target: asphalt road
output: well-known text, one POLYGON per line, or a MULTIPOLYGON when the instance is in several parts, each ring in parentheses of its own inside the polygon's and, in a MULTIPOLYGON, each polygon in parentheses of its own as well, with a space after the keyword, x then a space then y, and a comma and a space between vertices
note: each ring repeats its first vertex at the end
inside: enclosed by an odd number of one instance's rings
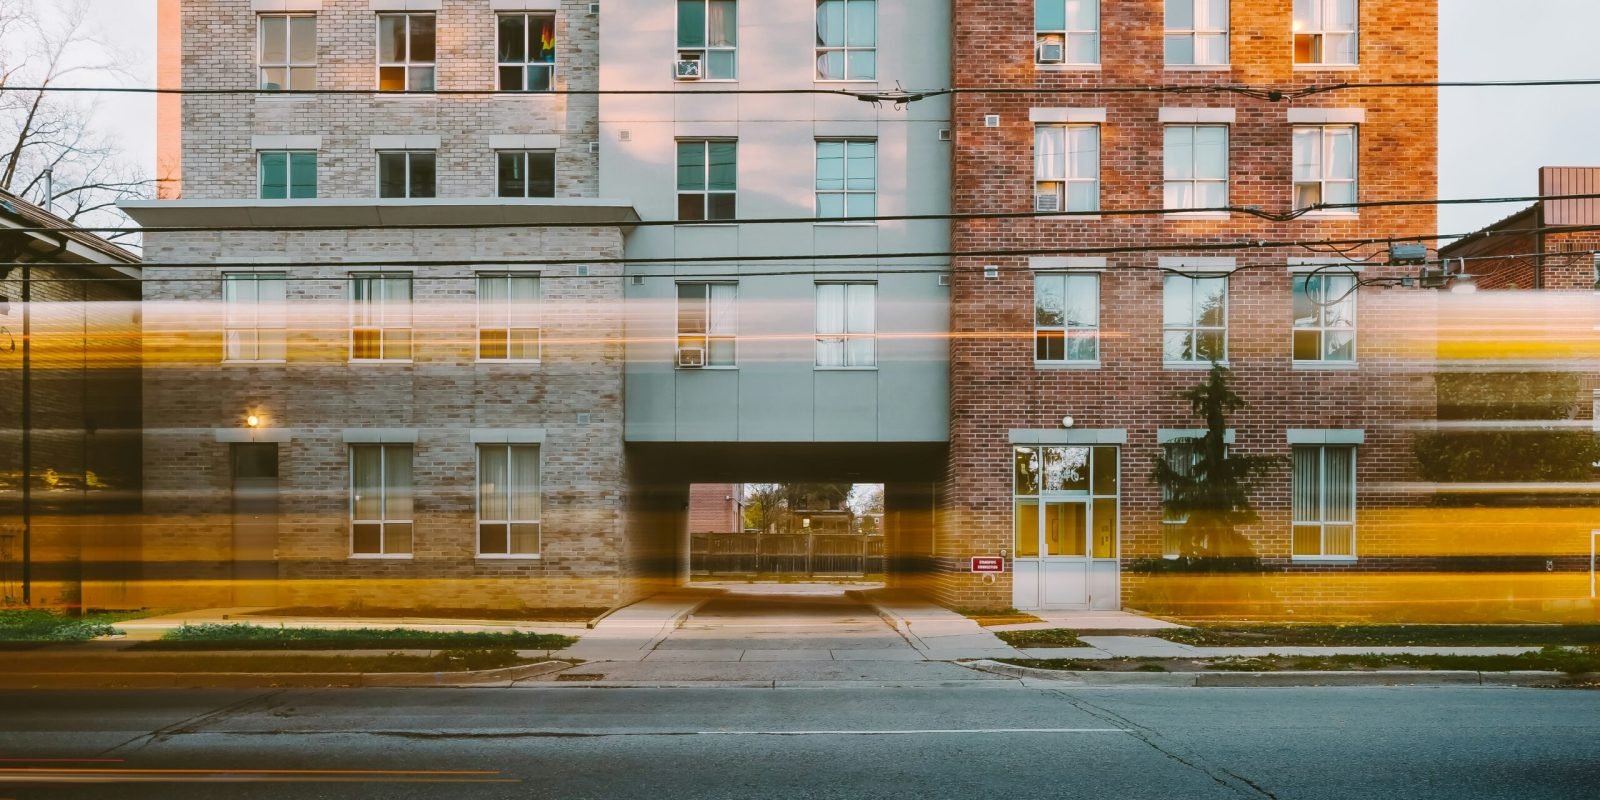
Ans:
POLYGON ((1013 685, 990 688, 926 689, 837 689, 223 690, 0 693, 0 798, 562 798, 784 798, 1093 798, 1097 800, 1237 798, 1541 798, 1600 798, 1600 692, 1514 689, 1037 689, 1013 685))

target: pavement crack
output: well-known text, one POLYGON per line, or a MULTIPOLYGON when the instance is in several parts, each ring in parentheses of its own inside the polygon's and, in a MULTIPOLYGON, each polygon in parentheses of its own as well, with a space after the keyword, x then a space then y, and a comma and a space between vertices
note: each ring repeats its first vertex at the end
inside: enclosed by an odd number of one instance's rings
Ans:
POLYGON ((239 714, 273 708, 273 699, 284 693, 281 688, 243 699, 137 736, 102 751, 98 756, 105 756, 126 748, 142 749, 150 745, 167 741, 176 736, 195 733, 206 726, 239 714))

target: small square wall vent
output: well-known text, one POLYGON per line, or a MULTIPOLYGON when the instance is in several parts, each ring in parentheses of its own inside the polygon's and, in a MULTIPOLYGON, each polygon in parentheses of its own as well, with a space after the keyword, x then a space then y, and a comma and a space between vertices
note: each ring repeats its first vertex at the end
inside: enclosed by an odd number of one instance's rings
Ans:
POLYGON ((1001 121, 1000 115, 996 114, 989 114, 984 116, 984 126, 990 128, 996 128, 1000 127, 1001 121))
POLYGON ((618 133, 618 141, 627 142, 631 141, 631 130, 620 130, 618 133))
POLYGON ((589 3, 588 6, 588 15, 598 15, 600 12, 600 3, 589 3))
POLYGON ((590 277, 590 267, 587 265, 580 265, 576 267, 576 273, 578 277, 590 277))
POLYGON ((577 416, 577 424, 582 425, 590 425, 592 421, 592 414, 588 413, 579 413, 577 416))
POLYGON ((636 275, 631 277, 631 284, 635 286, 643 286, 645 282, 644 280, 644 276, 636 275))
POLYGON ((599 154, 600 150, 600 142, 594 141, 589 143, 589 154, 599 154))
POLYGON ((938 130, 938 137, 939 141, 952 141, 952 133, 951 129, 946 128, 938 130))
POLYGON ((938 275, 937 281, 939 286, 951 286, 951 276, 947 274, 938 275))
POLYGON ((984 277, 987 279, 997 279, 999 276, 999 267, 996 265, 984 265, 984 277))

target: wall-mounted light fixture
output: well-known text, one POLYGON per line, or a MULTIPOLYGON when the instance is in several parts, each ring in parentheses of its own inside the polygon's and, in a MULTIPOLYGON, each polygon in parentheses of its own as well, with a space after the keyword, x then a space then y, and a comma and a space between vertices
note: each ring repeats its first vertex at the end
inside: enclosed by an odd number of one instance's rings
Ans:
POLYGON ((259 427, 261 423, 261 418, 255 414, 251 414, 246 417, 246 425, 250 428, 254 429, 259 427))

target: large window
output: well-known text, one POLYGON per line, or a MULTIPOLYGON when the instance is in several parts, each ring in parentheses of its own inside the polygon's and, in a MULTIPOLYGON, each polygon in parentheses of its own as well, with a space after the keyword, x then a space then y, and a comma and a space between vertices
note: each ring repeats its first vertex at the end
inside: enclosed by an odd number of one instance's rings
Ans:
POLYGON ((1117 447, 1049 446, 1024 446, 1014 448, 1014 558, 1067 557, 1110 559, 1118 557, 1119 451, 1117 447))
POLYGON ((732 80, 737 78, 737 32, 738 28, 737 7, 735 0, 677 0, 677 42, 679 59, 702 61, 704 78, 712 80, 732 80))
POLYGON ((284 361, 286 356, 286 272, 248 272, 244 273, 224 273, 223 278, 224 324, 224 361, 284 361))
POLYGON ((498 18, 498 45, 497 52, 498 86, 501 91, 545 92, 555 88, 556 37, 555 18, 553 14, 501 14, 498 18))
POLYGON ((258 155, 259 199, 308 199, 317 197, 317 153, 313 151, 260 151, 258 155))
POLYGON ((488 361, 535 361, 540 359, 541 330, 539 314, 539 278, 535 275, 499 274, 478 274, 478 359, 488 361))
POLYGON ((734 367, 737 362, 737 312, 736 299, 737 285, 733 283, 686 282, 677 284, 677 364, 681 367, 734 367))
POLYGON ((1355 448, 1350 446, 1295 446, 1293 450, 1293 491, 1292 502, 1293 532, 1292 555, 1297 558, 1355 559, 1355 448))
POLYGON ((482 557, 527 557, 539 555, 541 546, 540 451, 535 445, 479 445, 478 450, 478 554, 482 557))
POLYGON ((555 151, 497 151, 497 195, 504 198, 550 198, 555 196, 555 151))
POLYGON ((863 368, 875 366, 875 345, 876 283, 818 283, 817 288, 817 366, 827 368, 863 368))
POLYGON ((1293 0, 1294 63, 1306 65, 1355 65, 1358 59, 1358 19, 1357 0, 1293 0))
POLYGON ((378 87, 380 91, 431 91, 435 89, 436 27, 435 15, 431 13, 378 14, 378 87))
POLYGON ((1035 276, 1035 359, 1042 363, 1062 363, 1095 364, 1099 358, 1099 276, 1091 273, 1046 273, 1035 276))
POLYGON ((1099 0, 1035 0, 1035 24, 1036 34, 1035 57, 1038 64, 1098 64, 1100 60, 1100 33, 1099 0))
POLYGON ((1333 125, 1329 126, 1299 126, 1294 129, 1293 138, 1294 203, 1297 210, 1322 204, 1351 204, 1357 202, 1357 133, 1354 125, 1333 125))
POLYGON ((434 151, 379 151, 378 157, 379 198, 431 198, 436 196, 436 155, 434 151))
POLYGON ((1203 65, 1225 65, 1229 63, 1229 0, 1165 0, 1165 63, 1170 66, 1203 65))
POLYGON ((1100 143, 1100 127, 1092 125, 1038 125, 1035 130, 1035 210, 1043 212, 1066 211, 1099 211, 1100 143))
POLYGON ((285 15, 277 14, 258 15, 258 47, 259 89, 263 91, 304 90, 316 90, 317 51, 316 16, 308 14, 285 15))
POLYGON ((677 167, 678 219, 686 221, 705 220, 733 220, 736 214, 737 162, 737 143, 732 141, 711 141, 697 140, 677 142, 677 167))
POLYGON ((412 359, 412 278, 410 274, 394 273, 355 274, 351 275, 351 358, 356 361, 407 360, 412 359))
POLYGON ((1164 280, 1164 312, 1163 317, 1164 361, 1175 364, 1221 362, 1227 358, 1227 320, 1228 280, 1226 276, 1199 276, 1168 274, 1164 280))
POLYGON ((412 446, 395 444, 366 444, 350 446, 351 480, 351 554, 358 557, 409 556, 413 550, 413 497, 412 446))
POLYGON ((1228 126, 1211 126, 1167 125, 1165 130, 1164 166, 1165 178, 1164 207, 1170 209, 1219 209, 1228 205, 1228 126))
MULTIPOLYGON (((1175 559, 1183 554, 1188 514, 1175 512, 1165 507, 1165 503, 1174 499, 1171 487, 1163 485, 1161 489, 1163 502, 1162 513, 1162 553, 1164 558, 1175 559)), ((1189 477, 1193 475, 1201 454, 1201 443, 1197 439, 1185 438, 1164 443, 1162 447, 1162 457, 1168 467, 1178 474, 1189 477)))
POLYGON ((817 0, 817 36, 816 51, 818 80, 876 80, 876 0, 817 0))
POLYGON ((817 144, 816 167, 816 214, 818 218, 830 219, 871 218, 876 215, 876 142, 872 140, 819 140, 817 144))
POLYGON ((1355 276, 1348 274, 1318 274, 1293 277, 1293 359, 1298 362, 1352 363, 1355 359, 1357 282, 1355 276))

